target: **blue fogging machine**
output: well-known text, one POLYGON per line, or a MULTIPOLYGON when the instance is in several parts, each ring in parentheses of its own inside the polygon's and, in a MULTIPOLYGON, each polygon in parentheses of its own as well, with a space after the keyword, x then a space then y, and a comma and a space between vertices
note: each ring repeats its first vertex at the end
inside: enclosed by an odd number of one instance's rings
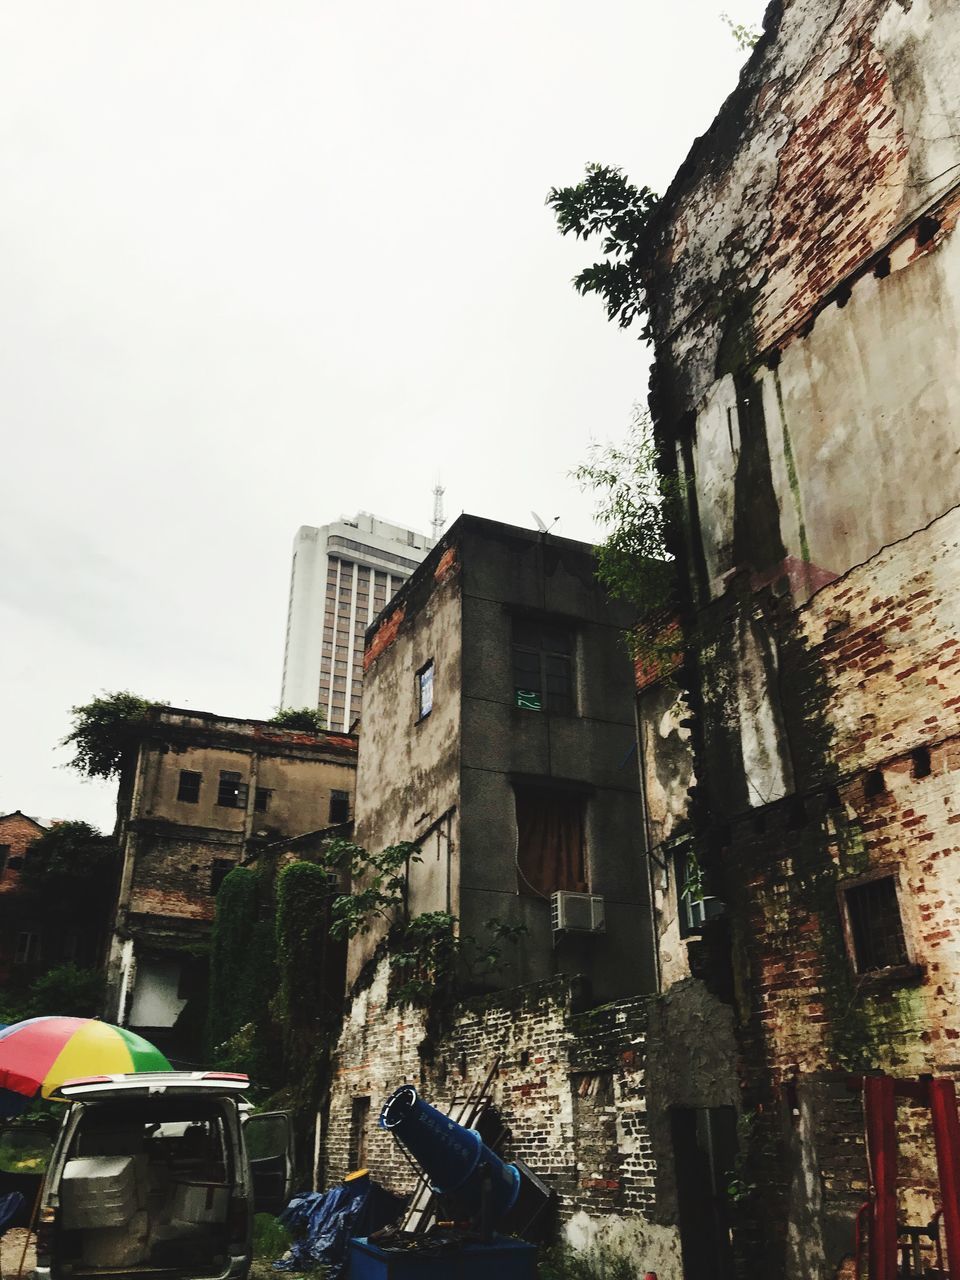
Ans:
POLYGON ((464 1127, 425 1102, 412 1085, 399 1087, 385 1102, 379 1118, 380 1127, 392 1133, 423 1172, 432 1192, 453 1208, 454 1214, 476 1221, 482 1235, 487 1237, 494 1225, 522 1236, 552 1200, 552 1191, 521 1162, 506 1163, 485 1144, 477 1130, 464 1127))

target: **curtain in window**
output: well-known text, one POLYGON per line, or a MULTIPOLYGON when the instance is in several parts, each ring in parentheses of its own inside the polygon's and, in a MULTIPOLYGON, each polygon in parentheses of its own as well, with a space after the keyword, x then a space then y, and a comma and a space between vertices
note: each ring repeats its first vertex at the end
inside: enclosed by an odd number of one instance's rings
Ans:
POLYGON ((548 896, 553 892, 561 890, 587 892, 584 852, 583 825, 583 797, 547 788, 517 788, 516 793, 516 811, 518 834, 519 889, 522 893, 548 896))

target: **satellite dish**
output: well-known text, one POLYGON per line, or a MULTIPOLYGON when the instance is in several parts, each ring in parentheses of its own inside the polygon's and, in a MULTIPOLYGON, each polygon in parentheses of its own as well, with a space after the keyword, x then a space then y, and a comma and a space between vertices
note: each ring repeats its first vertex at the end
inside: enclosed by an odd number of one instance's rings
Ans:
POLYGON ((531 514, 533 517, 540 533, 544 535, 548 533, 560 519, 559 515, 555 516, 549 526, 545 524, 541 517, 536 512, 531 510, 531 514))

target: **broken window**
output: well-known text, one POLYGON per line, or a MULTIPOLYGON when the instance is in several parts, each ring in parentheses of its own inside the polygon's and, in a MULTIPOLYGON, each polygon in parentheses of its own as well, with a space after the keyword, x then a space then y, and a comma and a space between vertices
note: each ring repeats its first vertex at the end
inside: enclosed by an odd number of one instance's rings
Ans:
POLYGON ((434 664, 432 659, 418 671, 416 676, 418 700, 418 720, 422 720, 431 713, 433 704, 434 676, 434 664))
POLYGON ((221 807, 241 808, 245 809, 248 799, 249 785, 242 780, 242 775, 238 772, 221 770, 218 791, 217 805, 221 807))
POLYGON ((681 937, 687 937, 701 933, 707 921, 723 914, 724 905, 721 900, 705 892, 700 863, 691 844, 683 844, 673 852, 674 879, 677 903, 677 913, 681 937))
POLYGON ((518 617, 513 620, 513 660, 514 704, 520 708, 568 715, 574 712, 573 683, 573 662, 574 640, 571 628, 559 623, 518 617))
POLYGON ((220 887, 227 876, 236 864, 233 860, 225 859, 214 859, 211 865, 210 874, 210 893, 216 895, 220 887))
POLYGON ((181 770, 179 776, 179 783, 177 795, 177 801, 194 804, 198 803, 202 776, 200 772, 181 770))
POLYGON ((268 811, 271 796, 273 794, 272 789, 258 786, 255 790, 255 810, 259 812, 264 812, 268 811))
POLYGON ((18 936, 14 960, 15 965, 24 965, 37 963, 40 958, 40 935, 33 932, 21 932, 18 936))
POLYGON ((330 794, 329 819, 330 824, 340 824, 349 821, 350 813, 350 797, 349 792, 340 790, 332 790, 330 794))
POLYGON ((585 795, 570 792, 558 787, 536 786, 516 786, 515 791, 517 831, 517 866, 520 892, 546 897, 557 891, 588 892, 584 842, 585 795))
POLYGON ((881 875, 866 881, 842 889, 842 901, 852 959, 857 973, 867 973, 907 965, 909 961, 897 894, 895 875, 881 875))

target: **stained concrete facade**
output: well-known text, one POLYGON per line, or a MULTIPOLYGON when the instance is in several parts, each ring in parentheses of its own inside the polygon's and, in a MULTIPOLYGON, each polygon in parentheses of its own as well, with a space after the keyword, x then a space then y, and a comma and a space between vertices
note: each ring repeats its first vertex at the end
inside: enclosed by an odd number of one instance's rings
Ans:
MULTIPOLYGON (((420 843, 422 857, 408 872, 408 912, 446 911, 457 917, 462 935, 483 940, 488 919, 526 930, 517 947, 504 947, 501 970, 487 984, 503 987, 544 980, 558 973, 586 974, 597 1002, 654 988, 654 978, 641 800, 635 753, 632 669, 622 631, 627 614, 606 597, 596 582, 593 550, 586 545, 467 516, 459 519, 367 634, 362 736, 358 767, 356 827, 358 844, 376 850, 405 840, 420 843), (531 788, 583 803, 586 890, 603 898, 605 928, 602 933, 553 937, 549 892, 530 892, 518 868, 517 794, 531 788), (562 714, 518 707, 513 660, 516 620, 547 620, 570 635, 571 704, 562 714), (417 675, 432 663, 432 710, 420 715, 417 675)), ((374 930, 351 946, 348 979, 355 979, 379 940, 374 930)))
MULTIPOLYGON (((735 1016, 742 1111, 740 1195, 730 1210, 738 1274, 830 1278, 852 1262, 856 1214, 869 1196, 860 1079, 865 1075, 957 1077, 960 892, 960 492, 960 384, 957 377, 960 241, 955 234, 960 168, 960 8, 954 1, 845 0, 825 7, 794 1, 770 6, 765 34, 716 123, 693 149, 658 210, 648 276, 656 354, 651 401, 663 465, 684 480, 686 519, 673 544, 680 562, 683 663, 670 681, 648 683, 639 693, 641 754, 650 823, 660 962, 665 986, 695 974, 735 1016), (691 931, 677 855, 692 850, 726 914, 691 931)), ((942 1201, 928 1109, 902 1097, 896 1110, 897 1212, 901 1224, 926 1224, 942 1201)))
POLYGON ((122 872, 108 968, 108 1018, 143 1030, 156 1040, 189 1057, 191 1031, 177 1021, 191 1018, 187 1006, 205 999, 207 955, 217 887, 232 867, 276 841, 317 830, 350 815, 356 764, 356 739, 348 735, 302 733, 260 721, 241 720, 167 707, 151 708, 135 756, 128 761, 121 776, 118 817, 122 872))

